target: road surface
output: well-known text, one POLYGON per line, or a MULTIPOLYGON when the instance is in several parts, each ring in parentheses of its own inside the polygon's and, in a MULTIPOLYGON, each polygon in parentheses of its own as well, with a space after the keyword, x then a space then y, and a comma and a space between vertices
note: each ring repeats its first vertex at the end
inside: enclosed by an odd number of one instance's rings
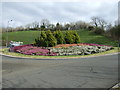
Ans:
POLYGON ((21 59, 11 58, 3 56, 2 56, 3 80, 3 88, 109 88, 118 82, 118 55, 116 54, 117 55, 104 56, 88 58, 71 59, 61 60, 39 60, 21 59))

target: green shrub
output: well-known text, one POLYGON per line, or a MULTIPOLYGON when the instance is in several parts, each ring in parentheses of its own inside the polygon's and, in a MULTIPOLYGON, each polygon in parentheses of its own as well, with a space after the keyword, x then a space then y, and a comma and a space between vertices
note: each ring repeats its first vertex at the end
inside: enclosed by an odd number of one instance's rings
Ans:
POLYGON ((36 39, 35 40, 35 45, 37 46, 52 47, 58 44, 63 44, 65 42, 67 44, 79 43, 80 42, 80 38, 76 31, 67 31, 65 32, 65 36, 63 36, 63 33, 59 30, 54 32, 54 36, 50 30, 47 31, 41 31, 41 32, 40 36, 36 39))
POLYGON ((35 38, 35 46, 40 46, 40 39, 39 38, 35 38))
POLYGON ((52 47, 56 45, 57 45, 57 41, 55 37, 53 35, 49 29, 48 31, 46 31, 47 38, 46 42, 47 40, 47 46, 52 47))
POLYGON ((59 30, 58 30, 54 32, 54 35, 57 41, 57 44, 63 44, 64 40, 64 38, 63 33, 59 30))
POLYGON ((94 27, 93 26, 89 26, 88 29, 89 31, 94 30, 94 27))
POLYGON ((115 26, 110 29, 111 30, 106 31, 106 36, 110 36, 112 39, 116 40, 120 40, 120 25, 116 26, 115 26))
POLYGON ((47 41, 46 43, 47 37, 47 36, 45 32, 46 31, 42 31, 40 37, 40 46, 45 46, 46 48, 47 45, 47 41))
POLYGON ((76 43, 80 43, 80 38, 77 32, 78 31, 72 31, 73 41, 73 43, 78 44, 76 43))
POLYGON ((74 38, 71 32, 72 31, 66 31, 65 36, 65 40, 66 44, 70 44, 74 43, 73 38, 74 38))
POLYGON ((1 44, 0 45, 5 46, 6 46, 6 42, 7 42, 5 37, 2 36, 2 39, 0 40, 1 44))
POLYGON ((104 32, 104 30, 98 27, 96 28, 95 28, 94 32, 99 35, 102 35, 104 32))
POLYGON ((35 45, 38 46, 42 46, 46 47, 47 45, 46 39, 47 41, 47 36, 45 32, 46 31, 41 31, 41 32, 40 36, 36 39, 35 40, 35 45))

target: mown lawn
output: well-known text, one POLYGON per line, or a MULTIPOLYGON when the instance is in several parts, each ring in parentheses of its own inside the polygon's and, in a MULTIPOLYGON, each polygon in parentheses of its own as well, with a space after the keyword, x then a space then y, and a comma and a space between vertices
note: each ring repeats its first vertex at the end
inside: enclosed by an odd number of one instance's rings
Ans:
MULTIPOLYGON (((81 43, 92 43, 101 44, 108 45, 117 46, 117 42, 112 40, 111 39, 104 36, 94 34, 94 33, 87 30, 77 30, 79 35, 80 35, 81 43)), ((40 32, 41 31, 20 31, 16 32, 9 32, 8 34, 8 38, 10 42, 11 40, 14 41, 20 41, 25 43, 23 44, 29 44, 34 43, 35 38, 37 38, 39 36, 40 32)), ((2 39, 5 40, 6 38, 7 33, 3 33, 2 35, 2 39)))
POLYGON ((82 44, 83 43, 93 43, 106 45, 117 46, 118 46, 118 42, 116 41, 114 41, 111 39, 101 35, 97 35, 94 33, 90 31, 84 30, 79 30, 78 33, 80 36, 82 44))
MULTIPOLYGON (((20 31, 16 32, 9 32, 8 34, 8 38, 10 42, 11 40, 14 41, 20 41, 25 43, 23 44, 29 44, 34 43, 35 38, 39 36, 39 31, 20 31)), ((7 33, 3 33, 2 35, 3 39, 7 39, 6 38, 7 33)))

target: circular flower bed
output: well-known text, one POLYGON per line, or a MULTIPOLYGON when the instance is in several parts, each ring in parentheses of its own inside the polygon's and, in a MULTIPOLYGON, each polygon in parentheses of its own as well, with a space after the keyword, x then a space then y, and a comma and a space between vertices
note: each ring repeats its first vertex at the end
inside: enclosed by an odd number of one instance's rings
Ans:
POLYGON ((114 47, 105 45, 93 44, 89 44, 82 43, 78 44, 61 44, 54 47, 37 47, 31 44, 28 45, 24 45, 12 47, 9 49, 11 52, 15 52, 27 55, 34 55, 49 56, 58 56, 73 55, 87 55, 95 53, 98 53, 106 51, 113 49, 113 48, 114 47))

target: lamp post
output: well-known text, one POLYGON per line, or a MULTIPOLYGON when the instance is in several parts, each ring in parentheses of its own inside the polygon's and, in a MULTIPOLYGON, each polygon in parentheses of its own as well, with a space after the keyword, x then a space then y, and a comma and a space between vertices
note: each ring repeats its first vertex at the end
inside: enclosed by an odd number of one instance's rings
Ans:
POLYGON ((11 20, 7 22, 7 30, 6 41, 6 47, 8 47, 8 31, 10 22, 12 22, 12 20, 11 20))

